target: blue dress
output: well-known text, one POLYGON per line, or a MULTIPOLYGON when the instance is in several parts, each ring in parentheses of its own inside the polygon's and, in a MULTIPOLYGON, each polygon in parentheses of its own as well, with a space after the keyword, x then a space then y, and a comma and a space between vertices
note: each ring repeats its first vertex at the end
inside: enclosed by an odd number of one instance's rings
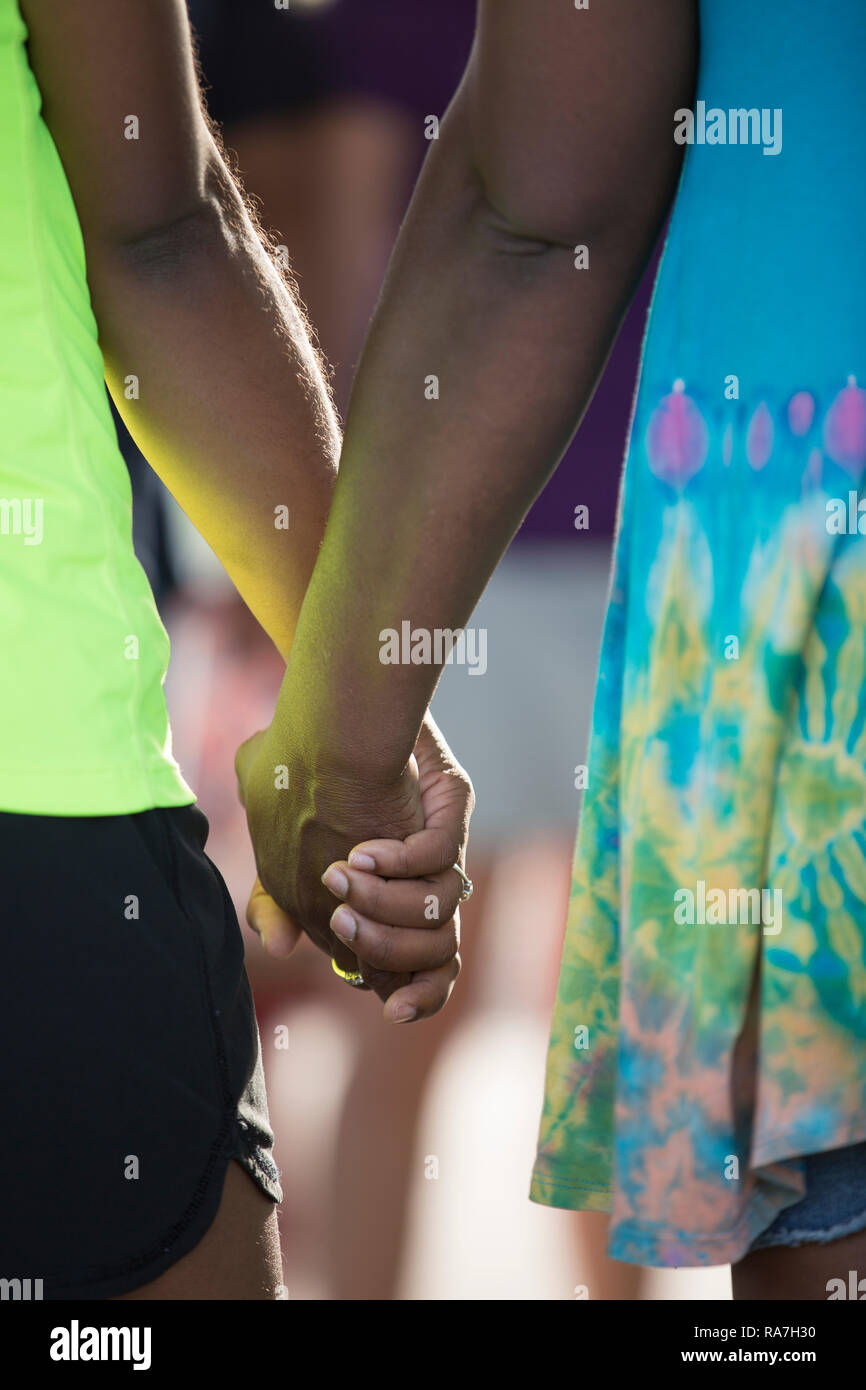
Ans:
POLYGON ((580 822, 532 1197, 551 1205, 611 1211, 610 1254, 645 1266, 719 1264, 739 1259, 759 1232, 804 1192, 803 1157, 866 1139, 866 522, 863 486, 866 461, 866 8, 861 0, 702 0, 698 89, 691 118, 672 117, 672 134, 690 138, 650 314, 623 482, 613 578, 591 731, 588 786, 580 822))

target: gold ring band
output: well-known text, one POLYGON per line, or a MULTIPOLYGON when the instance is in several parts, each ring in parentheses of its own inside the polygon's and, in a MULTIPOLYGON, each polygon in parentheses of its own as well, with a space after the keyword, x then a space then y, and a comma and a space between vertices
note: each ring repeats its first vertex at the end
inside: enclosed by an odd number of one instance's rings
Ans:
POLYGON ((363 975, 359 972, 348 972, 344 971, 337 965, 336 961, 332 956, 331 961, 332 968, 335 974, 352 986, 357 988, 364 985, 363 975))

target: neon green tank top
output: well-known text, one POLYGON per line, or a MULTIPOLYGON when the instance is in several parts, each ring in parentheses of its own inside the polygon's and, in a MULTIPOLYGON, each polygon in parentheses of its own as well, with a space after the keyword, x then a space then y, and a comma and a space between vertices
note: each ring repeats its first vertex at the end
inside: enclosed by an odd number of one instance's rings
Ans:
POLYGON ((195 799, 173 758, 163 687, 170 647, 147 580, 132 548, 130 481, 118 447, 104 384, 104 368, 87 284, 83 240, 71 193, 55 146, 41 115, 41 97, 25 51, 27 32, 16 0, 0 0, 0 563, 0 811, 82 816, 129 813, 161 806, 188 804, 195 799))

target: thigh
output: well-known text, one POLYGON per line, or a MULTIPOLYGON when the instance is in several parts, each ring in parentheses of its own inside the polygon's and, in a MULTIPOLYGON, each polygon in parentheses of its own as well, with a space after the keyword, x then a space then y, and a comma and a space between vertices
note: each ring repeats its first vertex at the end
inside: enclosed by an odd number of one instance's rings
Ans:
POLYGON ((154 1280, 128 1293, 118 1296, 118 1300, 273 1300, 283 1296, 281 1255, 277 1222, 277 1208, 239 1164, 232 1160, 228 1165, 221 1201, 216 1218, 197 1246, 154 1280))
POLYGON ((827 1300, 829 1296, 828 1284, 831 1280, 842 1279, 847 1288, 851 1269, 866 1276, 866 1230, 825 1243, 811 1243, 796 1247, 776 1246, 752 1251, 732 1268, 733 1300, 827 1300))
POLYGON ((827 1299, 834 1286, 829 1282, 840 1278, 847 1290, 850 1270, 866 1272, 866 1143, 861 1142, 803 1156, 806 1193, 800 1201, 780 1211, 770 1226, 753 1242, 751 1250, 731 1269, 734 1299, 793 1299, 816 1300, 827 1299))
MULTIPOLYGON (((154 1284, 217 1240, 226 1226, 237 1247, 269 1249, 273 1210, 281 1195, 267 1116, 258 1032, 245 973, 240 929, 221 879, 203 851, 206 819, 190 807, 153 810, 128 816, 81 818, 0 816, 0 858, 6 914, 3 969, 0 973, 0 1086, 7 1139, 0 1146, 0 1186, 5 1198, 0 1233, 0 1264, 12 1277, 36 1269, 48 1299, 106 1299, 154 1284), (236 1158, 255 1179, 233 1171, 236 1158)), ((278 1257, 270 1287, 279 1282, 278 1257)))

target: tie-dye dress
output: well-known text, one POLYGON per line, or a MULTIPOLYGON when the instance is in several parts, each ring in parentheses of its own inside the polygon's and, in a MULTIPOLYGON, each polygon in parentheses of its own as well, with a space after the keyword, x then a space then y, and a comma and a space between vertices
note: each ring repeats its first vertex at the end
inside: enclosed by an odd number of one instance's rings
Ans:
POLYGON ((739 1260, 758 1233, 804 1192, 802 1156, 866 1140, 866 533, 866 280, 866 7, 861 0, 705 0, 700 4, 701 46, 694 142, 688 146, 648 325, 622 490, 612 586, 605 626, 560 980, 554 1016, 532 1199, 552 1206, 611 1211, 609 1251, 617 1259, 651 1266, 717 1264, 739 1260), (742 128, 712 112, 765 111, 763 134, 781 136, 780 151, 764 153, 764 144, 709 143, 708 133, 742 128))

